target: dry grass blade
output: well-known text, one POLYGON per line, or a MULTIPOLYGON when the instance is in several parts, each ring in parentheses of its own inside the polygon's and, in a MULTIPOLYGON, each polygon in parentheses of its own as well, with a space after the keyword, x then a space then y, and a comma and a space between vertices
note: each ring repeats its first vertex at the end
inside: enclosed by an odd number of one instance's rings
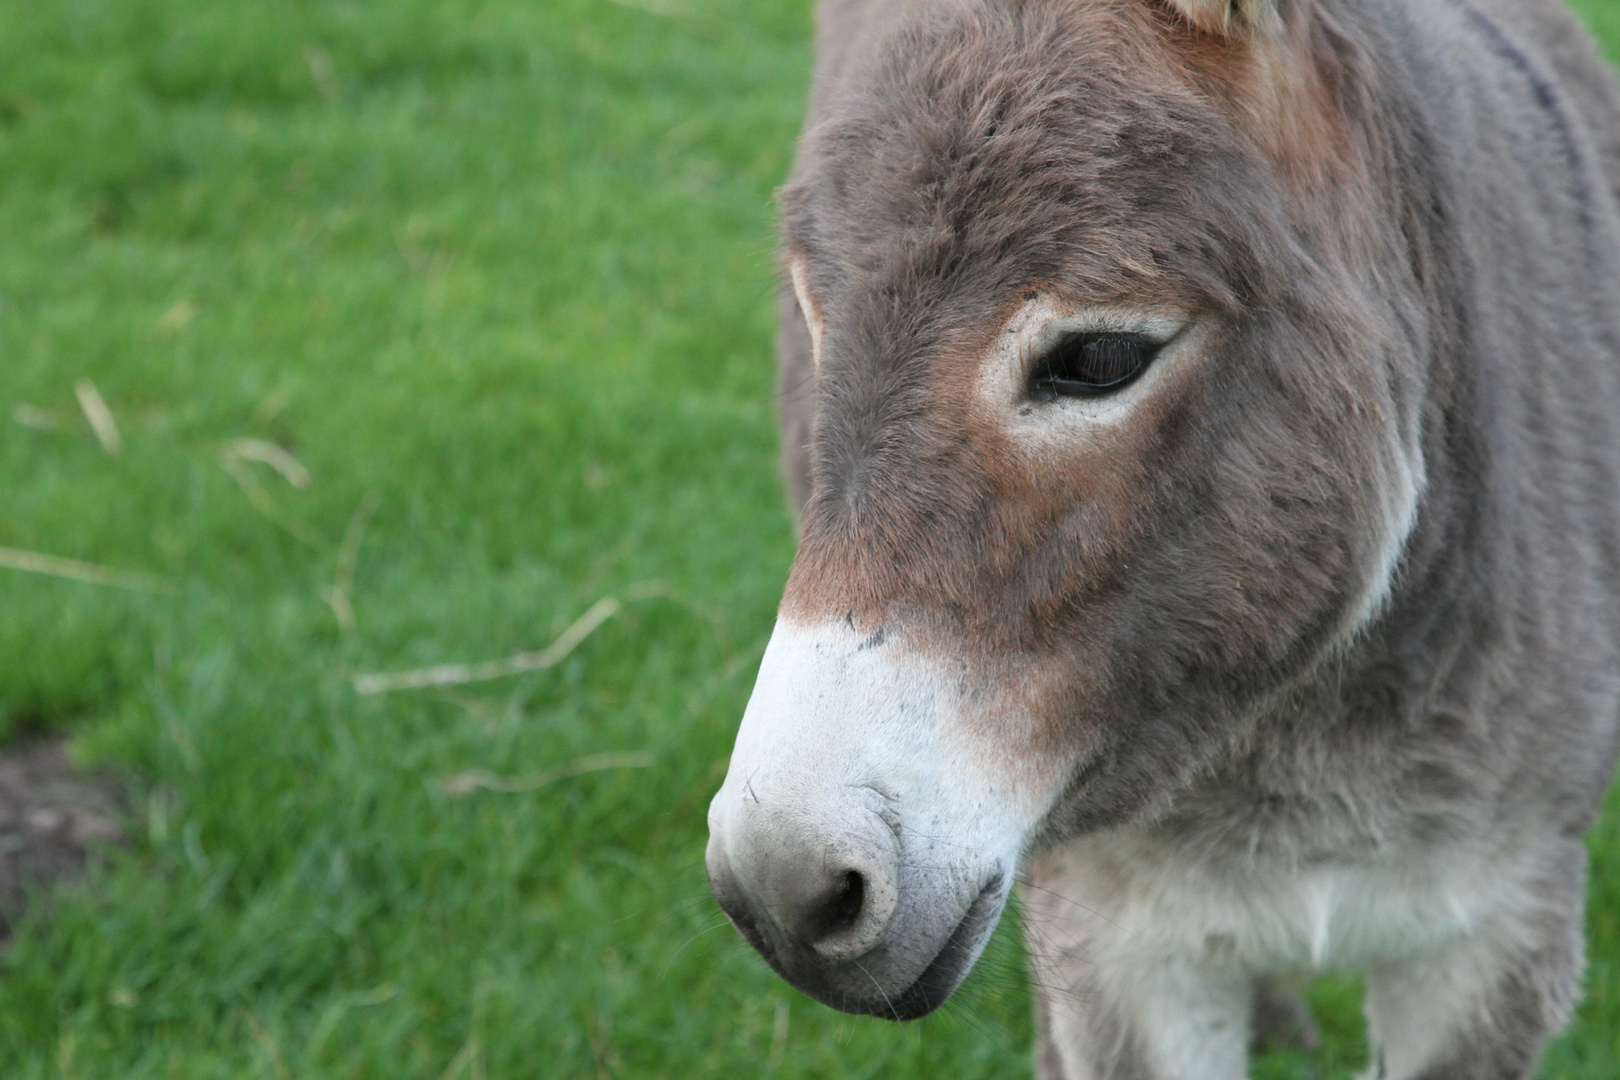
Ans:
POLYGON ((276 508, 268 493, 240 458, 227 454, 223 459, 223 466, 231 474, 251 504, 263 514, 274 519, 278 517, 276 508))
POLYGON ((649 752, 630 751, 626 752, 610 752, 587 756, 565 765, 519 777, 504 777, 482 770, 471 770, 443 779, 442 784, 443 792, 452 797, 463 797, 481 788, 504 793, 516 793, 534 791, 564 779, 593 772, 627 768, 648 768, 655 762, 649 752))
POLYGON ((306 489, 311 485, 311 474, 290 452, 272 442, 254 438, 237 438, 226 444, 225 455, 240 460, 256 461, 268 466, 277 472, 295 488, 306 489))
MULTIPOLYGON (((324 546, 320 538, 299 522, 283 514, 273 498, 259 481, 248 462, 259 461, 274 468, 285 477, 286 473, 274 463, 262 456, 242 454, 243 443, 255 448, 270 447, 285 454, 280 448, 261 440, 239 439, 225 445, 222 454, 221 463, 254 508, 266 518, 309 546, 319 548, 324 546)), ((287 454, 287 460, 300 470, 304 468, 287 454)), ((289 483, 297 484, 288 476, 289 483)), ((307 471, 304 475, 307 486, 307 471)))
POLYGON ((181 299, 171 306, 158 321, 158 329, 165 334, 175 334, 187 327, 196 317, 197 309, 190 299, 181 299))
POLYGON ((663 0, 608 0, 619 6, 651 14, 668 17, 690 17, 692 13, 685 6, 663 0))
POLYGON ((61 426, 62 418, 57 412, 26 404, 18 404, 13 409, 13 418, 16 423, 37 430, 46 431, 55 430, 61 426))
POLYGON ((375 492, 368 492, 362 499, 351 518, 338 554, 333 587, 325 596, 335 615, 341 630, 346 633, 352 632, 357 625, 352 602, 352 593, 360 549, 366 528, 380 501, 375 492))
POLYGON ((252 422, 255 426, 264 427, 282 413, 292 401, 292 394, 284 388, 279 388, 268 393, 256 407, 252 416, 252 422))
POLYGON ((451 1060, 442 1074, 440 1080, 456 1080, 464 1075, 470 1064, 472 1067, 472 1073, 475 1078, 482 1076, 481 1046, 477 1038, 473 1036, 451 1060))
POLYGON ((779 999, 775 1004, 771 1045, 766 1064, 765 1073, 772 1074, 779 1068, 785 1057, 786 1045, 789 1032, 790 1008, 788 1001, 779 999))
POLYGON ((376 694, 404 690, 457 685, 494 679, 553 667, 564 659, 593 632, 622 609, 623 604, 618 598, 608 597, 598 601, 572 624, 549 646, 540 652, 522 653, 503 659, 476 664, 448 664, 390 674, 364 674, 352 678, 355 689, 362 694, 376 694))
POLYGON ((339 85, 333 61, 329 53, 319 48, 311 47, 305 50, 305 57, 312 81, 320 95, 328 101, 336 101, 339 96, 339 85))
POLYGON ((587 1010, 586 1017, 586 1027, 596 1069, 597 1080, 613 1080, 613 1069, 620 1064, 620 1057, 612 1047, 611 1038, 611 1017, 594 1016, 587 1010))
POLYGON ((122 453, 124 445, 119 429, 110 409, 92 381, 82 378, 75 384, 75 392, 82 410, 105 451, 112 456, 122 453))
POLYGON ((174 585, 156 576, 137 571, 130 571, 58 556, 0 546, 0 567, 93 584, 139 591, 171 594, 177 591, 174 585))
POLYGON ((262 1022, 250 1013, 244 1012, 245 1019, 255 1040, 264 1052, 277 1080, 289 1080, 290 1075, 278 1043, 262 1022))

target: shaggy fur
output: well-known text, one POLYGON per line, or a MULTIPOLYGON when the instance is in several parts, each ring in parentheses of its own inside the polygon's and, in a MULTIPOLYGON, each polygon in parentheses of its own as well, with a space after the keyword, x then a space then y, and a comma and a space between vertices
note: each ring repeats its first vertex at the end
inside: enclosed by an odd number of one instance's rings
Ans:
POLYGON ((1029 679, 1045 745, 1088 748, 1031 862, 1031 954, 1041 992, 1043 1078, 1240 1076, 1251 988, 1342 964, 1365 968, 1381 1077, 1523 1078, 1576 1000, 1585 863, 1580 844, 1614 767, 1620 688, 1620 93, 1588 40, 1554 0, 823 0, 811 116, 783 206, 784 250, 821 329, 819 369, 791 281, 781 290, 781 408, 786 473, 803 534, 783 613, 880 627, 897 618, 955 644, 977 678, 1029 679), (1109 444, 1049 457, 1019 453, 973 404, 973 373, 1009 314, 1033 294, 1077 305, 1169 305, 1195 314, 1211 336, 1200 363, 1109 444), (1299 907, 1254 930, 1260 888, 1299 907))

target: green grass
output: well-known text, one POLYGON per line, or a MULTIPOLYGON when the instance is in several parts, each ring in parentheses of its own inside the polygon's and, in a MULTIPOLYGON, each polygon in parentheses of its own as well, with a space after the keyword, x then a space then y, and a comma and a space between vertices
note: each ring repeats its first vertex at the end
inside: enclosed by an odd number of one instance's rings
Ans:
MULTIPOLYGON (((787 171, 810 59, 806 5, 782 0, 355 0, 0 0, 0 544, 161 575, 174 594, 113 589, 0 570, 0 724, 73 731, 80 756, 135 776, 134 843, 87 886, 62 890, 9 948, 0 977, 0 1076, 29 1077, 1002 1077, 1028 1075, 1029 1021, 1016 944, 1005 931, 962 998, 938 1017, 904 1028, 840 1016, 790 991, 722 926, 702 881, 703 809, 720 776, 793 547, 775 472, 771 395, 771 191, 787 171), (346 676, 541 648, 597 600, 654 582, 556 668, 452 691, 356 696, 346 676), (518 776, 616 750, 650 754, 651 767, 592 772, 529 793, 448 795, 442 781, 473 769, 518 776), (124 453, 105 453, 81 416, 73 387, 92 379, 122 425, 124 453), (310 470, 308 488, 226 450, 244 437, 277 443, 310 470), (351 627, 325 599, 340 577, 346 534, 354 560, 351 627)), ((1620 1071, 1620 853, 1620 824, 1597 833, 1588 1005, 1551 1057, 1547 1077, 1612 1077, 1620 1071)), ((1334 981, 1314 991, 1334 1039, 1316 1060, 1268 1060, 1266 1077, 1342 1076, 1359 1055, 1355 984, 1334 981)), ((1613 8, 1588 0, 1615 33, 1613 8)))
POLYGON ((1594 33, 1610 59, 1614 61, 1620 61, 1620 3, 1615 0, 1570 0, 1571 5, 1594 33))

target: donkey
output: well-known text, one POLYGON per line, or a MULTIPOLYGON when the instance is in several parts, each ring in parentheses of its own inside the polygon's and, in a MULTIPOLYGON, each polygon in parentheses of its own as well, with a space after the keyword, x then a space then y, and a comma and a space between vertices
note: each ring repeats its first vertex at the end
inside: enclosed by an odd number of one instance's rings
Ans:
POLYGON ((1256 1011, 1278 1016, 1285 988, 1330 969, 1362 970, 1376 1078, 1525 1078, 1579 995, 1586 858, 1582 842, 1613 771, 1620 725, 1620 88, 1558 0, 822 0, 810 117, 782 204, 781 421, 801 543, 724 782, 711 807, 707 867, 714 895, 742 935, 786 980, 834 1008, 904 1020, 938 1008, 968 974, 1020 879, 1043 1080, 1231 1080, 1245 1076, 1256 1011))

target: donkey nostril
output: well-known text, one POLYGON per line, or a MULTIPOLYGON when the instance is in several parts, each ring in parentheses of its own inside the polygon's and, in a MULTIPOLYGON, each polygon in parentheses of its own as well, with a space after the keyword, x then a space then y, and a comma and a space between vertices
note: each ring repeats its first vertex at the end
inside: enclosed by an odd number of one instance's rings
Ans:
POLYGON ((757 812, 757 804, 745 803, 749 810, 735 831, 723 832, 720 823, 713 826, 705 861, 714 897, 741 935, 773 964, 809 964, 844 963, 865 956, 883 945, 899 911, 899 838, 877 817, 853 816, 854 826, 830 842, 795 821, 785 822, 757 812))
POLYGON ((800 926, 808 933, 801 940, 823 958, 835 962, 851 961, 865 955, 882 944, 897 913, 898 893, 893 881, 880 867, 861 866, 842 869, 825 880, 824 890, 800 926))
POLYGON ((849 870, 842 874, 822 910, 818 938, 822 939, 849 932, 858 922, 865 902, 866 883, 862 874, 855 870, 849 870))

